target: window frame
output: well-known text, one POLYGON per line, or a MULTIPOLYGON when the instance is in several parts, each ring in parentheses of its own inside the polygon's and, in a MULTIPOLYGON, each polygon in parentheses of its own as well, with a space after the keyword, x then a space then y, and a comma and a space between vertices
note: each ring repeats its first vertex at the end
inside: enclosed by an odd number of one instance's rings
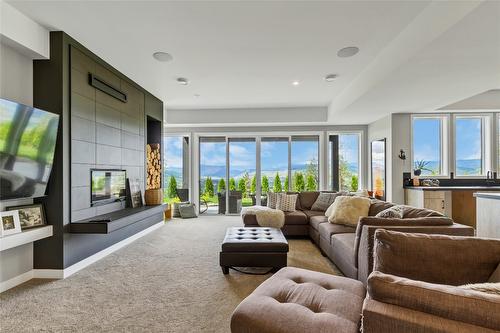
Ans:
POLYGON ((452 162, 453 160, 453 167, 454 177, 458 179, 482 179, 486 176, 487 172, 493 170, 493 166, 492 162, 494 154, 492 150, 494 146, 492 142, 493 133, 492 124, 492 114, 480 113, 453 113, 453 130, 452 137, 453 145, 452 149, 453 155, 452 162), (479 175, 457 175, 457 169, 456 136, 457 135, 456 126, 457 119, 476 119, 481 118, 481 157, 482 173, 479 175))
POLYGON ((450 155, 453 149, 449 149, 450 135, 451 137, 450 128, 452 128, 450 121, 450 114, 428 113, 425 114, 412 114, 410 122, 410 149, 411 173, 414 177, 415 154, 414 147, 414 121, 418 119, 438 119, 441 121, 440 134, 440 149, 441 167, 440 174, 436 175, 420 175, 421 178, 445 179, 450 178, 452 170, 450 160, 452 160, 450 155))

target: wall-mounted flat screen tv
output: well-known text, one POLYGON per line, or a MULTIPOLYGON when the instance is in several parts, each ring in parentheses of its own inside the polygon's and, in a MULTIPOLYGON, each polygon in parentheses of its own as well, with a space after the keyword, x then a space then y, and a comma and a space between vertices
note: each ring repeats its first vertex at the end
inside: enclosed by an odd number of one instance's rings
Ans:
POLYGON ((59 115, 0 98, 0 200, 40 197, 45 195, 47 183, 51 172, 55 150, 59 119, 59 115))
POLYGON ((125 200, 126 194, 126 170, 95 169, 91 169, 91 205, 94 206, 119 201, 125 200))

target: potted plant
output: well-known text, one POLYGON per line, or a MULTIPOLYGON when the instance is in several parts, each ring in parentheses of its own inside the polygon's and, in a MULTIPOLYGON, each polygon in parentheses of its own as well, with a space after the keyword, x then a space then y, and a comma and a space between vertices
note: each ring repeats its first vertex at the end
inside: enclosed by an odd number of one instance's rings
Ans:
POLYGON ((428 166, 430 162, 422 160, 416 160, 414 164, 414 169, 413 171, 415 176, 420 176, 422 172, 422 170, 424 170, 432 172, 432 170, 426 167, 428 166))

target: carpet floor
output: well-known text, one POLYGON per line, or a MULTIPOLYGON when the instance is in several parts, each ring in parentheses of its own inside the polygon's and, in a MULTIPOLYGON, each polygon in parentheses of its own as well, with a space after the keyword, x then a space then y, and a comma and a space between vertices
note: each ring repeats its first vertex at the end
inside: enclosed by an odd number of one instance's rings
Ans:
MULTIPOLYGON (((220 247, 226 228, 232 226, 241 226, 241 217, 206 216, 197 219, 187 220, 174 220, 64 280, 50 280, 34 279, 0 294, 0 332, 228 332, 231 313, 240 302, 271 274, 258 276, 243 274, 231 270, 229 275, 223 275, 218 262, 220 247)), ((290 239, 289 244, 288 265, 334 274, 340 274, 333 264, 307 239, 290 239)))

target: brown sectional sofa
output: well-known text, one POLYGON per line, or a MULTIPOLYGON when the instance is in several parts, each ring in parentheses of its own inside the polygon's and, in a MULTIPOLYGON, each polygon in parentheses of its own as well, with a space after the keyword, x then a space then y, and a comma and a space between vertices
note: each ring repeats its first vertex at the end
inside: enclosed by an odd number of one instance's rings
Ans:
MULTIPOLYGON (((329 257, 345 276, 359 280, 365 284, 368 276, 373 269, 373 262, 374 234, 377 229, 396 230, 394 231, 434 234, 441 234, 461 236, 474 236, 474 228, 456 223, 451 219, 431 210, 406 207, 403 219, 383 218, 376 218, 375 215, 381 211, 395 205, 391 203, 373 199, 368 216, 360 219, 357 228, 349 226, 329 223, 323 211, 313 211, 311 208, 321 192, 300 192, 298 196, 295 212, 285 212, 285 224, 281 231, 287 236, 309 236, 314 243, 319 247, 323 254, 329 257)), ((255 215, 245 213, 242 217, 245 226, 258 226, 255 215)))
POLYGON ((402 233, 378 229, 375 233, 375 271, 369 276, 366 294, 362 283, 352 279, 290 267, 284 268, 263 283, 235 309, 231 319, 231 332, 236 333, 246 333, 359 332, 361 326, 364 333, 398 333, 402 332, 429 333, 459 333, 500 332, 500 296, 459 288, 462 284, 486 282, 500 263, 500 240, 450 236, 402 233))

